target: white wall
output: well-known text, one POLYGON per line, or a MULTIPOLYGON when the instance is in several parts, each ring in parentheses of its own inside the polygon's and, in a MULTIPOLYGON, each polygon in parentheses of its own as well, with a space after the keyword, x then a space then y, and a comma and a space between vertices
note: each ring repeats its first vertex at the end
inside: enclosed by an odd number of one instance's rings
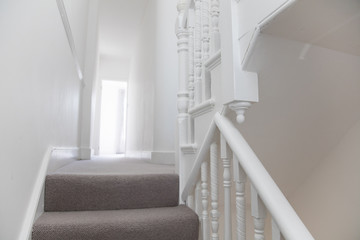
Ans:
POLYGON ((156 42, 155 34, 153 33, 156 22, 156 15, 154 1, 149 1, 143 17, 143 23, 140 32, 136 49, 136 53, 131 62, 130 74, 128 88, 128 116, 127 125, 126 152, 145 151, 151 151, 153 144, 152 135, 153 137, 153 109, 154 87, 155 78, 154 73, 155 64, 154 62, 154 58, 156 51, 154 47, 156 42))
POLYGON ((94 131, 94 126, 96 125, 95 118, 97 98, 98 98, 97 91, 98 78, 99 60, 98 31, 98 7, 99 3, 98 0, 91 0, 89 4, 88 24, 86 34, 86 56, 84 64, 84 76, 81 97, 81 110, 80 125, 81 129, 79 134, 80 140, 79 144, 80 146, 80 159, 90 159, 92 151, 94 131))
POLYGON ((359 186, 360 180, 360 149, 359 145, 360 141, 360 121, 358 121, 339 142, 335 148, 326 156, 308 176, 306 181, 300 187, 290 199, 295 209, 308 228, 316 239, 339 240, 349 240, 360 239, 360 231, 359 227, 360 217, 360 190, 359 186))
POLYGON ((99 76, 100 80, 115 80, 128 81, 130 70, 130 59, 124 58, 117 56, 104 55, 100 55, 99 66, 99 76))
POLYGON ((156 151, 163 152, 174 151, 175 129, 177 109, 176 104, 177 82, 177 64, 176 37, 174 32, 174 28, 176 13, 176 0, 157 0, 149 2, 144 16, 142 28, 137 47, 136 54, 132 62, 129 81, 128 114, 127 152, 140 151, 156 151))
POLYGON ((360 111, 356 111, 360 102, 360 57, 316 46, 311 46, 303 60, 300 57, 306 44, 276 37, 261 33, 252 61, 249 65, 259 74, 259 87, 260 99, 259 103, 255 104, 247 111, 245 123, 241 125, 241 132, 254 150, 283 192, 288 196, 306 179, 306 174, 310 173, 319 161, 333 148, 350 127, 360 120, 360 111))
POLYGON ((155 63, 156 70, 154 104, 154 140, 153 151, 174 151, 175 130, 177 111, 177 97, 176 97, 178 86, 178 66, 177 43, 177 39, 174 30, 174 26, 177 14, 176 5, 178 1, 174 0, 157 0, 157 12, 156 27, 155 31, 156 35, 156 47, 155 63))
MULTIPOLYGON (((17 239, 28 205, 30 197, 43 155, 49 145, 58 146, 77 146, 79 99, 80 84, 57 6, 56 1, 40 0, 29 1, 21 0, 17 1, 3 0, 0 3, 0 27, 1 31, 0 44, 0 107, 1 111, 0 138, 1 149, 0 154, 0 187, 1 191, 0 206, 0 239, 17 239)), ((85 23, 87 19, 77 19, 85 23)), ((85 34, 85 27, 80 34, 85 34)), ((81 10, 86 11, 86 5, 81 10)))

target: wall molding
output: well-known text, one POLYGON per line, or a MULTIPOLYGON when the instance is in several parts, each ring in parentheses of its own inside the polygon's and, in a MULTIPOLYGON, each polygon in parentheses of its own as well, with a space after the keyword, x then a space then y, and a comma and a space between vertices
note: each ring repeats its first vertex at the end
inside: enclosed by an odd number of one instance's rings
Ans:
POLYGON ((128 158, 144 159, 148 159, 148 161, 151 157, 151 151, 128 151, 125 153, 125 157, 128 158))
POLYGON ((216 101, 214 100, 216 99, 211 98, 194 107, 189 110, 189 114, 190 114, 192 118, 195 118, 212 111, 214 109, 216 101))
POLYGON ((195 144, 183 145, 180 146, 181 151, 185 154, 187 155, 192 154, 196 154, 198 149, 196 142, 195 144))
POLYGON ((93 151, 94 152, 92 148, 90 147, 81 147, 79 148, 79 152, 78 159, 81 160, 90 160, 92 155, 93 155, 93 151))
POLYGON ((204 62, 204 66, 206 70, 207 71, 211 71, 215 69, 215 68, 221 64, 221 49, 218 50, 218 51, 211 55, 209 59, 208 59, 204 62))
POLYGON ((35 182, 27 209, 25 215, 19 235, 18 240, 31 239, 31 233, 33 224, 37 217, 43 213, 43 198, 44 184, 46 176, 49 170, 49 166, 53 164, 52 161, 60 161, 64 163, 60 164, 58 163, 52 166, 52 172, 59 168, 65 165, 77 160, 78 148, 74 148, 58 147, 49 146, 45 152, 43 156, 42 160, 35 182), (65 164, 65 160, 67 163, 65 164))
POLYGON ((70 24, 66 10, 63 0, 56 0, 60 14, 63 24, 66 34, 71 52, 75 65, 78 76, 81 81, 83 80, 83 71, 82 71, 78 55, 76 50, 75 43, 70 24))

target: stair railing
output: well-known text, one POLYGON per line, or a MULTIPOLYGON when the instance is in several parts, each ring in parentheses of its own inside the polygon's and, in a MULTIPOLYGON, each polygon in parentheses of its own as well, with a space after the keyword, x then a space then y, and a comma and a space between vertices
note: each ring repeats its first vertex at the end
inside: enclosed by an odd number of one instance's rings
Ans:
POLYGON ((232 208, 236 214, 236 240, 246 240, 246 182, 250 182, 251 190, 251 213, 254 223, 254 232, 255 240, 265 239, 265 219, 268 212, 272 217, 272 240, 279 240, 283 239, 292 240, 312 240, 313 238, 278 187, 248 144, 234 125, 227 117, 228 107, 238 115, 236 119, 238 123, 244 122, 244 113, 252 103, 257 101, 257 75, 242 71, 239 60, 239 46, 238 42, 236 6, 238 0, 179 0, 176 33, 178 40, 179 69, 178 116, 179 146, 178 157, 180 176, 181 199, 199 215, 201 223, 200 239, 205 240, 211 239, 215 240, 220 239, 229 240, 233 238, 232 224, 232 208), (205 137, 199 150, 197 148, 194 135, 194 118, 213 111, 215 103, 226 106, 223 112, 215 114, 205 137), (227 81, 222 90, 223 96, 216 101, 211 90, 211 76, 210 72, 221 64, 221 83, 227 81), (224 199, 224 210, 219 207, 219 169, 223 169, 222 183, 224 199), (224 236, 219 237, 220 215, 224 220, 223 224, 224 236), (235 184, 235 199, 231 200, 232 192, 232 180, 235 184), (222 26, 221 36, 218 25, 222 26), (218 168, 221 162, 222 168, 218 168))
POLYGON ((197 155, 196 160, 183 191, 181 195, 182 200, 200 216, 201 224, 201 239, 206 240, 210 239, 214 240, 218 239, 231 240, 233 235, 232 226, 232 209, 236 208, 236 239, 241 240, 246 240, 246 194, 245 185, 248 180, 251 185, 251 213, 254 223, 254 232, 255 240, 260 240, 265 239, 265 219, 268 212, 272 218, 272 240, 279 240, 283 239, 292 240, 312 240, 314 239, 272 178, 266 170, 254 152, 239 131, 224 114, 216 113, 211 124, 205 139, 197 155), (223 169, 224 212, 220 214, 219 206, 219 170, 218 166, 221 162, 223 169), (224 238, 220 237, 218 232, 220 223, 219 220, 220 215, 223 214, 224 224, 224 238), (231 189, 232 179, 235 184, 235 200, 231 199, 231 189), (220 156, 218 152, 218 143, 220 143, 220 156), (210 151, 210 159, 207 158, 210 151), (207 174, 210 173, 210 180, 207 174))

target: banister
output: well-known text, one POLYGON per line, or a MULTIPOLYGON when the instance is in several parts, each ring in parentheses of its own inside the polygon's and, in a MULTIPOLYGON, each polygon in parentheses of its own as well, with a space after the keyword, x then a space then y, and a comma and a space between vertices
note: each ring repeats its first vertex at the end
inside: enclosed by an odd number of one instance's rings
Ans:
POLYGON ((180 25, 182 28, 186 28, 187 24, 188 16, 189 12, 189 8, 190 10, 192 6, 193 8, 193 0, 187 0, 185 4, 186 4, 183 18, 182 19, 180 25))
POLYGON ((182 192, 181 197, 182 201, 186 201, 189 194, 192 190, 193 189, 197 179, 201 166, 201 165, 210 149, 210 146, 214 137, 217 128, 215 123, 214 120, 211 123, 200 149, 198 153, 194 164, 193 165, 192 169, 186 182, 186 184, 182 192))
POLYGON ((216 112, 214 119, 217 127, 238 159, 242 167, 246 173, 249 179, 261 198, 266 207, 271 214, 274 220, 280 229, 285 239, 292 240, 312 240, 314 239, 283 194, 251 148, 235 126, 227 118, 216 112))

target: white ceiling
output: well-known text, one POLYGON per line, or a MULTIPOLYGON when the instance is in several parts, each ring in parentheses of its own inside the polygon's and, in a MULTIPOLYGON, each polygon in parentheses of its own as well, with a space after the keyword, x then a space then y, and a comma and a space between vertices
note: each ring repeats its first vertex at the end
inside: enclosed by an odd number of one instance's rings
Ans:
POLYGON ((247 113, 247 120, 242 126, 242 132, 259 157, 281 188, 288 196, 301 185, 319 162, 323 160, 338 143, 342 136, 346 134, 348 130, 360 120, 360 114, 358 110, 360 105, 360 57, 316 46, 312 46, 308 51, 305 58, 299 58, 306 43, 277 37, 261 33, 257 40, 256 46, 249 64, 249 70, 257 72, 259 77, 259 88, 260 102, 253 105, 247 113))
POLYGON ((263 33, 265 33, 292 40, 309 43, 311 45, 316 45, 335 50, 340 51, 354 55, 360 56, 360 0, 301 0, 289 9, 276 17, 273 22, 267 26, 263 33))
POLYGON ((147 4, 148 0, 101 0, 99 10, 99 49, 101 55, 110 55, 125 58, 130 58, 134 54, 135 46, 140 27, 141 27, 142 20, 147 4))

